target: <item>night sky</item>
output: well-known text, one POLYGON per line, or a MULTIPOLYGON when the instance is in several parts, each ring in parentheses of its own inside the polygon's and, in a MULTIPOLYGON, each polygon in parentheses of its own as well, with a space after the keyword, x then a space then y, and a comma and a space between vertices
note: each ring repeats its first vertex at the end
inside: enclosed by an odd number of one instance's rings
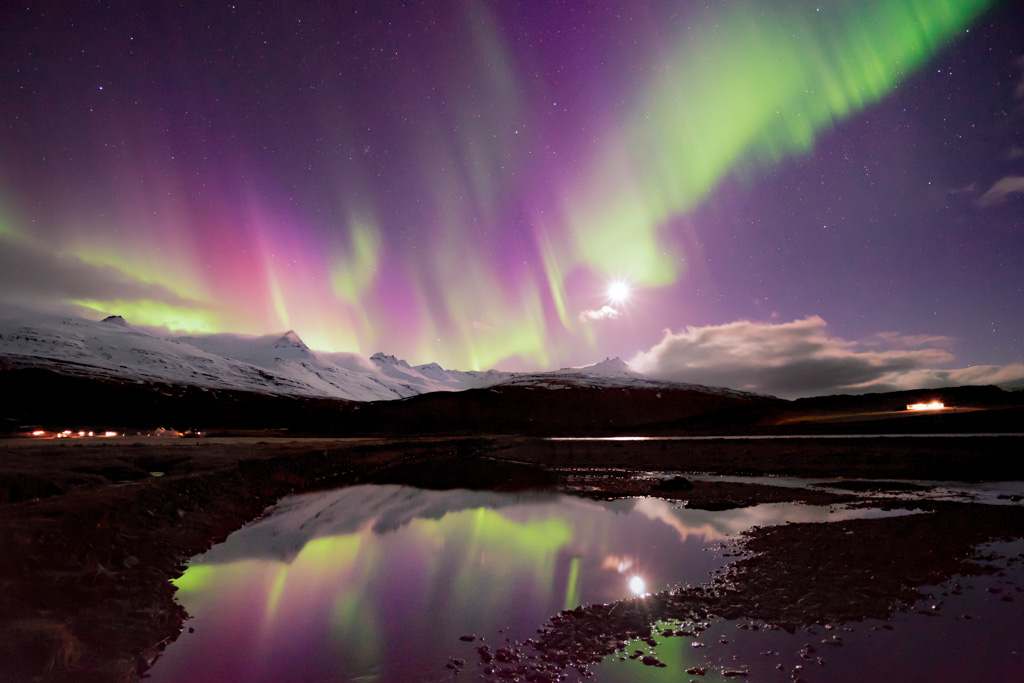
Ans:
POLYGON ((377 351, 457 369, 548 369, 619 356, 653 376, 794 395, 1010 380, 1024 375, 1024 3, 969 0, 517 2, 468 0, 445 2, 27 2, 0 8, 0 298, 10 306, 66 311, 194 332, 272 333, 293 329, 313 348, 369 355, 377 351))

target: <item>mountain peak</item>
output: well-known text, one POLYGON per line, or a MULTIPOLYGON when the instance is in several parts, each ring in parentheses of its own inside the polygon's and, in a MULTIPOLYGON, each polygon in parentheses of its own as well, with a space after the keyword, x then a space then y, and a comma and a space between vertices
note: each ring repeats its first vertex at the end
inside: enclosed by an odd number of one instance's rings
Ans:
POLYGON ((115 325, 123 327, 129 327, 128 323, 122 316, 118 315, 112 315, 103 319, 101 322, 106 324, 115 325))
POLYGON ((415 366, 413 369, 415 370, 425 377, 432 379, 442 379, 448 377, 448 373, 436 362, 432 362, 427 364, 415 366))
POLYGON ((294 330, 289 330, 280 337, 274 345, 274 348, 297 348, 305 350, 309 349, 294 330))
POLYGON ((392 365, 395 366, 400 366, 406 368, 411 368, 406 361, 399 359, 393 355, 385 354, 382 352, 378 352, 369 358, 371 361, 379 365, 386 366, 392 365))
POLYGON ((581 370, 590 374, 609 376, 634 376, 638 374, 631 370, 625 361, 618 357, 606 359, 593 365, 581 368, 581 370))

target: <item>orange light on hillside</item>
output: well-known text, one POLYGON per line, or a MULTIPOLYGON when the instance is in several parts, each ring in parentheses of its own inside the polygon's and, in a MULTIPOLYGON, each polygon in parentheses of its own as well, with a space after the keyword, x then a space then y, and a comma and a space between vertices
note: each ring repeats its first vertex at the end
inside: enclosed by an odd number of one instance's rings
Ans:
POLYGON ((912 411, 937 410, 946 408, 942 402, 935 401, 928 403, 907 404, 907 410, 912 411))

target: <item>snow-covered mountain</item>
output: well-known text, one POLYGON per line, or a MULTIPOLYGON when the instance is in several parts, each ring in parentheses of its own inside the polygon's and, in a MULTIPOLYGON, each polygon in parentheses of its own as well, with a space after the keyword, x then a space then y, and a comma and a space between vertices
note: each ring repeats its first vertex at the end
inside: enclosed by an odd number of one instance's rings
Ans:
POLYGON ((693 390, 713 394, 747 398, 760 397, 756 394, 720 387, 715 387, 654 379, 631 370, 625 361, 620 358, 607 358, 601 362, 588 366, 564 368, 559 370, 535 373, 518 373, 493 385, 494 390, 507 386, 514 386, 552 390, 585 387, 599 388, 631 388, 693 390))
POLYGON ((282 395, 336 398, 359 401, 397 399, 435 391, 453 391, 490 385, 510 377, 511 373, 447 371, 435 364, 413 367, 391 356, 378 354, 368 360, 352 354, 319 352, 308 348, 295 332, 257 337, 226 334, 172 336, 133 326, 117 315, 97 322, 79 318, 33 315, 29 317, 0 319, 0 358, 8 368, 43 367, 74 375, 100 377, 136 382, 158 382, 282 395))
POLYGON ((176 336, 148 328, 133 326, 118 315, 99 321, 70 317, 25 314, 0 318, 0 365, 14 368, 43 367, 67 374, 142 383, 157 382, 217 389, 230 389, 275 395, 334 398, 358 401, 372 401, 405 398, 427 393, 482 388, 523 387, 539 389, 564 389, 574 387, 696 389, 711 393, 741 396, 742 392, 654 380, 632 371, 622 359, 608 359, 590 366, 535 373, 481 372, 447 370, 435 363, 413 366, 395 356, 378 353, 367 359, 354 354, 313 351, 292 331, 277 335, 253 336, 222 334, 176 336))
POLYGON ((459 390, 489 386, 514 376, 512 373, 489 370, 485 372, 446 370, 436 363, 411 366, 405 361, 383 353, 375 353, 369 360, 381 374, 406 386, 417 389, 416 394, 440 390, 459 390))
POLYGON ((1024 391, 1024 378, 1006 381, 995 385, 1006 391, 1024 391))

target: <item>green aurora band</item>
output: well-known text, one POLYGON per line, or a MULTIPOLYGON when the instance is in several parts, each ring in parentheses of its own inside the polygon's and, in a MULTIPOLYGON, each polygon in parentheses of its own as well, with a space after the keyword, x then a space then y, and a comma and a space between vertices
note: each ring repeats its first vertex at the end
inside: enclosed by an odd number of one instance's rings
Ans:
MULTIPOLYGON (((685 254, 674 253, 662 234, 673 218, 696 207, 726 175, 751 164, 770 165, 811 151, 816 140, 839 122, 880 101, 994 3, 989 0, 867 0, 858 2, 819 4, 800 1, 767 5, 741 1, 708 13, 680 38, 660 72, 643 87, 624 121, 618 122, 593 165, 593 173, 564 208, 572 245, 563 242, 558 270, 549 269, 549 282, 562 283, 561 274, 580 264, 610 275, 622 274, 646 286, 666 286, 676 281, 685 268, 685 254)), ((556 302, 564 299, 561 283, 551 293, 556 302)))

